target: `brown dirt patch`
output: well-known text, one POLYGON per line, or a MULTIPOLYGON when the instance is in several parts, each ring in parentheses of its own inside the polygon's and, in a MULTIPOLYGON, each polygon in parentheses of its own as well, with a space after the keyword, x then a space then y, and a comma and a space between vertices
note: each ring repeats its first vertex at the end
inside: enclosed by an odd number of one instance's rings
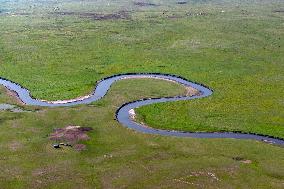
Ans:
POLYGON ((186 95, 189 96, 197 96, 201 94, 200 91, 192 87, 186 87, 186 95))
POLYGON ((128 12, 126 11, 119 11, 119 12, 107 14, 95 13, 88 12, 84 13, 80 12, 57 12, 53 13, 53 14, 65 16, 78 16, 82 18, 87 18, 95 20, 109 20, 126 19, 130 19, 130 16, 128 12))
POLYGON ((11 98, 15 99, 18 104, 23 105, 24 105, 24 102, 22 101, 21 100, 16 92, 8 89, 5 87, 4 88, 7 95, 13 97, 11 98))
MULTIPOLYGON (((90 127, 71 126, 67 126, 67 127, 55 129, 53 133, 51 133, 49 139, 54 141, 61 142, 67 142, 67 143, 75 145, 78 141, 88 140, 89 138, 89 137, 86 133, 89 131, 94 130, 90 127)), ((77 146, 81 148, 83 147, 77 146)))
POLYGON ((244 158, 242 157, 233 157, 232 159, 236 161, 237 161, 241 162, 245 164, 249 164, 253 162, 252 161, 244 158))
POLYGON ((250 160, 242 160, 244 161, 239 161, 245 164, 249 164, 253 162, 250 160))
POLYGON ((16 151, 24 146, 23 145, 23 144, 18 141, 11 141, 13 142, 9 143, 9 145, 8 145, 10 150, 12 151, 16 151))
POLYGON ((72 147, 76 150, 79 151, 85 150, 86 149, 86 145, 82 144, 76 144, 72 147))

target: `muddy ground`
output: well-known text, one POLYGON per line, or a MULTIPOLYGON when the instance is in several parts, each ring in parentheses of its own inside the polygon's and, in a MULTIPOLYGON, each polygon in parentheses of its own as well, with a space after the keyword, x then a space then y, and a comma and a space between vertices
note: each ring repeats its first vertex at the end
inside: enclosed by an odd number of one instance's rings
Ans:
POLYGON ((93 130, 91 127, 70 126, 68 126, 66 127, 62 128, 58 128, 54 130, 54 132, 50 134, 49 139, 54 141, 59 142, 73 146, 74 149, 80 151, 85 149, 87 147, 83 144, 78 144, 79 141, 83 141, 91 139, 88 137, 87 132, 93 130))

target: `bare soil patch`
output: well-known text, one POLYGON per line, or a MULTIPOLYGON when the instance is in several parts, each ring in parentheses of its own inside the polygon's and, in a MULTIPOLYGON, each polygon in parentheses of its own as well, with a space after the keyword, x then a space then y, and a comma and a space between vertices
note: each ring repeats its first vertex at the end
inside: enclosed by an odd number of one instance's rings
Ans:
POLYGON ((14 91, 10 90, 5 87, 4 88, 5 90, 7 95, 11 96, 12 98, 16 100, 16 102, 20 104, 20 105, 24 105, 23 101, 20 99, 18 94, 14 91))
POLYGON ((22 109, 22 108, 15 105, 9 104, 0 104, 0 111, 8 111, 17 113, 24 112, 30 112, 32 111, 22 109))
POLYGON ((91 127, 70 126, 69 126, 62 128, 58 128, 54 130, 54 132, 50 134, 49 139, 58 142, 65 142, 68 144, 73 145, 74 149, 80 151, 85 149, 87 147, 83 144, 76 144, 80 141, 82 141, 90 139, 88 135, 87 136, 87 132, 93 130, 91 127))
POLYGON ((242 157, 233 157, 232 159, 236 161, 237 161, 241 162, 245 164, 249 164, 253 162, 252 161, 244 158, 242 157))
POLYGON ((86 149, 86 145, 82 144, 76 144, 73 146, 75 150, 80 151, 85 150, 86 149))
POLYGON ((85 133, 88 131, 92 130, 92 128, 88 127, 72 126, 68 126, 64 128, 59 128, 55 129, 53 133, 51 134, 49 138, 52 140, 63 142, 68 142, 72 144, 74 144, 79 141, 84 140, 88 140, 89 138, 89 136, 85 133))
POLYGON ((9 145, 9 149, 12 151, 17 151, 17 150, 22 148, 23 146, 23 144, 18 141, 12 141, 9 145))
POLYGON ((197 96, 201 95, 201 92, 198 90, 192 87, 186 87, 186 96, 197 96))

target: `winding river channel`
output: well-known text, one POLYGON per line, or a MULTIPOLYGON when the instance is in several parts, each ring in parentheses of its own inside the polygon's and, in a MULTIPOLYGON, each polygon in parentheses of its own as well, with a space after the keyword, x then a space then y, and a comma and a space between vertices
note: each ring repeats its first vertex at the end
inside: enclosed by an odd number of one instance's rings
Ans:
POLYGON ((237 132, 191 132, 175 131, 155 129, 150 127, 148 127, 134 121, 131 117, 129 113, 131 110, 142 106, 157 103, 178 101, 185 100, 190 100, 207 97, 211 95, 213 91, 204 85, 189 81, 186 79, 178 76, 165 74, 153 73, 134 73, 132 74, 123 74, 111 76, 98 81, 97 85, 93 93, 87 96, 71 100, 63 101, 46 101, 33 98, 30 93, 29 90, 14 82, 4 78, 0 78, 0 84, 12 91, 16 92, 20 100, 24 103, 28 105, 37 106, 54 107, 65 106, 72 106, 82 104, 88 104, 99 100, 105 96, 110 88, 112 84, 119 80, 126 79, 143 78, 164 79, 162 80, 172 81, 182 85, 186 87, 191 87, 196 89, 199 91, 199 95, 189 96, 182 96, 168 97, 143 99, 132 102, 127 103, 123 105, 116 111, 116 115, 117 121, 127 128, 130 128, 142 133, 155 134, 169 136, 183 137, 202 138, 223 138, 246 139, 250 139, 262 141, 269 143, 276 144, 284 146, 284 139, 270 136, 252 133, 237 132))

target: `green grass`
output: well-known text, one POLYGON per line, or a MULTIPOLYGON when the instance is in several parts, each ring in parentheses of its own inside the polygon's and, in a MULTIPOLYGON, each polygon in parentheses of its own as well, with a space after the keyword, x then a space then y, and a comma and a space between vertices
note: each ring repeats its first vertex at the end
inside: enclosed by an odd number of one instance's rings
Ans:
POLYGON ((106 97, 102 100, 86 106, 78 106, 67 108, 44 108, 35 113, 20 113, 0 112, 1 122, 0 142, 1 156, 0 163, 1 167, 0 178, 1 188, 126 188, 152 188, 156 187, 171 188, 197 188, 201 187, 212 188, 281 188, 283 179, 283 149, 276 146, 269 145, 259 142, 247 140, 223 139, 198 139, 167 137, 143 134, 124 128, 113 119, 115 110, 123 103, 144 97, 158 97, 162 95, 174 95, 183 94, 183 90, 180 86, 163 81, 149 80, 126 80, 119 82, 113 86, 106 97), (52 149, 52 142, 48 140, 47 136, 55 128, 71 125, 91 126, 95 129, 88 135, 92 138, 86 142, 87 150, 82 152, 77 152, 69 148, 58 150, 52 149), (238 157, 251 161, 250 165, 233 159, 238 157), (131 92, 126 90, 132 88, 131 92))
MULTIPOLYGON (((34 97, 49 100, 67 99, 88 94, 94 88, 97 80, 114 74, 132 72, 156 72, 176 74, 211 87, 215 91, 211 97, 190 101, 158 104, 137 108, 138 119, 155 128, 195 131, 232 131, 237 130, 271 135, 284 138, 283 73, 284 52, 283 25, 284 14, 274 10, 282 10, 283 2, 278 0, 250 1, 221 0, 207 1, 192 0, 185 5, 177 5, 175 0, 161 1, 150 1, 161 6, 137 7, 130 0, 120 1, 17 1, 0 0, 0 76, 17 82, 29 89, 34 97), (97 20, 76 15, 55 15, 55 10, 64 12, 112 14, 124 10, 129 12, 129 19, 121 20, 97 20)), ((0 133, 0 188, 140 188, 219 188, 283 188, 283 149, 253 141, 210 139, 183 139, 139 134, 123 127, 113 120, 116 109, 125 102, 152 96, 165 96, 184 93, 184 89, 171 83, 153 80, 133 80, 116 83, 106 98, 91 105, 65 108, 46 109, 31 113, 22 113, 0 112, 0 123, 2 129, 0 133), (90 142, 86 142, 88 150, 81 153, 70 150, 54 151, 47 136, 54 128, 63 127, 69 124, 74 124, 94 127, 90 142), (237 156, 252 160, 252 164, 245 164, 231 159, 237 156), (216 180, 207 173, 215 173, 220 180, 216 180), (106 154, 112 154, 112 158, 103 157, 106 154), (21 147, 14 151, 12 145, 21 147)), ((0 90, 0 103, 18 103, 0 90)), ((35 111, 38 107, 23 107, 35 111)))
MULTIPOLYGON (((284 116, 283 95, 284 87, 283 68, 283 61, 284 45, 282 24, 283 14, 275 12, 282 3, 275 1, 271 3, 258 1, 250 6, 244 2, 237 7, 231 2, 224 2, 220 5, 206 3, 181 6, 176 5, 172 2, 165 3, 155 9, 146 7, 138 8, 130 4, 126 10, 136 10, 130 14, 131 20, 95 20, 73 16, 50 15, 51 9, 43 10, 28 16, 18 16, 2 15, 0 21, 0 50, 2 55, 0 59, 1 64, 0 75, 17 82, 30 89, 34 97, 51 100, 67 99, 88 94, 93 88, 99 79, 114 74, 130 72, 156 72, 176 74, 207 85, 214 89, 214 95, 209 98, 196 101, 170 104, 161 104, 141 108, 139 112, 146 123, 154 127, 172 129, 195 131, 205 131, 238 130, 284 137, 283 120, 284 116), (177 19, 167 18, 174 15, 182 17, 177 19), (205 15, 196 15, 203 11, 205 15), (189 11, 192 16, 185 16, 189 11), (166 15, 161 13, 167 9, 166 15)), ((81 7, 75 3, 73 8, 62 8, 62 11, 78 11, 81 7)), ((83 5, 81 12, 88 12, 83 5)), ((118 7, 113 12, 117 12, 123 8, 118 7)), ((105 13, 109 14, 110 10, 106 9, 105 13)), ((65 7, 64 3, 60 6, 65 7)))

